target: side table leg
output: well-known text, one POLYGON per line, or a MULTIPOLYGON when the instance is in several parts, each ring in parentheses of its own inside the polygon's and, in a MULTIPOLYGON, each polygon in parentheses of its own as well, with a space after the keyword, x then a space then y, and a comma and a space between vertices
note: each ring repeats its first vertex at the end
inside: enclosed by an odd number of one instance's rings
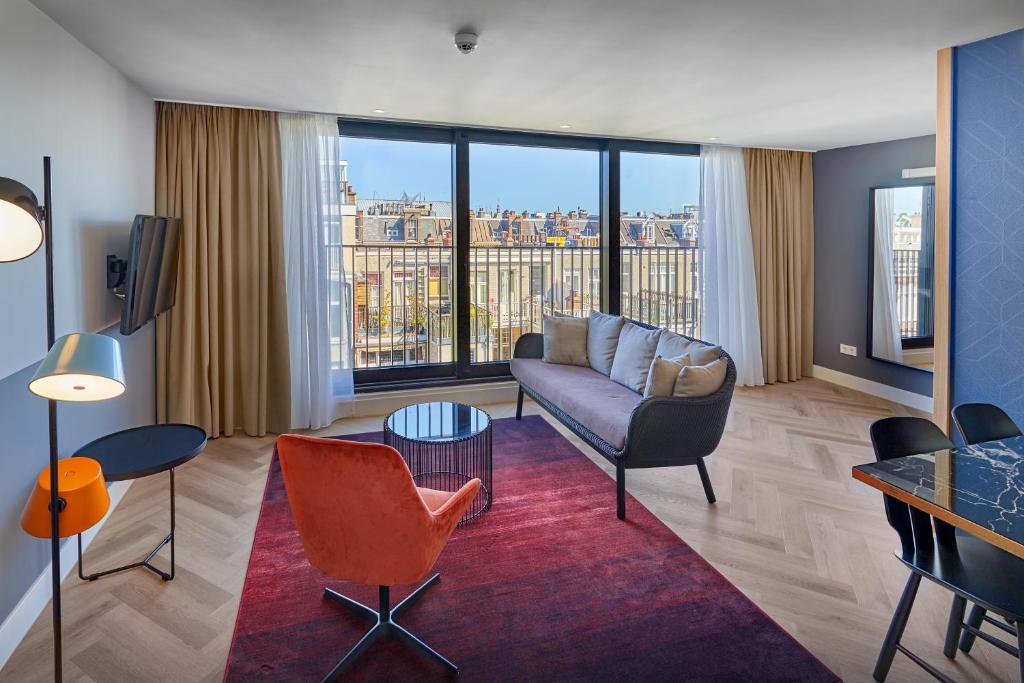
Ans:
POLYGON ((82 539, 80 532, 77 536, 78 567, 78 575, 81 580, 88 580, 88 577, 84 575, 83 566, 82 539))
POLYGON ((169 577, 164 577, 165 581, 173 580, 175 573, 175 524, 176 520, 175 503, 176 499, 175 486, 175 471, 172 467, 169 471, 170 483, 170 553, 171 569, 169 577))
POLYGON ((145 568, 160 576, 163 581, 173 580, 175 573, 175 551, 174 540, 176 516, 175 511, 175 487, 174 468, 169 470, 170 486, 170 531, 143 560, 116 568, 90 574, 84 574, 81 534, 78 534, 78 575, 81 580, 92 581, 108 575, 136 568, 145 568), (151 560, 169 543, 171 551, 171 573, 164 572, 151 564, 151 560))

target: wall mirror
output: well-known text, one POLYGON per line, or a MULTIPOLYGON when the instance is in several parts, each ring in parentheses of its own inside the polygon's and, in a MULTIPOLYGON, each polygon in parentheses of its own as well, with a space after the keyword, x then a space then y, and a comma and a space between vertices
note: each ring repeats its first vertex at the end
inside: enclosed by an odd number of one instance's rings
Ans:
POLYGON ((911 185, 872 188, 870 192, 871 233, 869 263, 869 294, 868 347, 871 358, 932 372, 934 359, 933 340, 933 291, 934 269, 935 203, 934 184, 917 182, 911 185))

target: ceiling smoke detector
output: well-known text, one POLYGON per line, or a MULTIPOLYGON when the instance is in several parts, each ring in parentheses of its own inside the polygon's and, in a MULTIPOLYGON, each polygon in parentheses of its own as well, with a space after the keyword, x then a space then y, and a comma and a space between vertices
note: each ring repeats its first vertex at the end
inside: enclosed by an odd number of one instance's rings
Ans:
POLYGON ((454 44, 460 53, 465 54, 469 54, 476 49, 478 42, 478 37, 476 33, 465 31, 461 31, 454 36, 454 44))

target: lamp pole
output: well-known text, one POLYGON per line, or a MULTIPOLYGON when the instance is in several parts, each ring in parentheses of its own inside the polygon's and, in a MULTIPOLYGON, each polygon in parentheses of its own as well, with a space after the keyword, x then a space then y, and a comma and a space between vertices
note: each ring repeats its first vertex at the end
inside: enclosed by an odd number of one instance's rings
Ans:
MULTIPOLYGON (((10 178, 0 177, 0 263, 26 259, 44 245, 47 340, 47 354, 37 368, 28 387, 29 391, 48 400, 49 471, 47 495, 42 493, 47 478, 40 478, 22 516, 22 528, 34 537, 50 536, 54 681, 62 682, 61 563, 61 515, 67 511, 68 499, 60 495, 57 410, 57 400, 86 401, 105 400, 120 395, 125 389, 123 366, 117 340, 97 334, 77 333, 56 339, 54 303, 53 231, 51 157, 44 158, 44 199, 42 204, 28 187, 10 178)), ((74 503, 78 519, 69 520, 65 526, 70 535, 96 523, 110 507, 104 487, 102 508, 74 503)), ((76 471, 69 467, 66 472, 65 489, 81 499, 82 477, 75 478, 76 471)), ((94 480, 85 483, 102 485, 102 473, 96 461, 90 461, 94 480)))
MULTIPOLYGON (((61 576, 60 554, 59 515, 62 503, 58 490, 58 454, 57 403, 51 397, 48 402, 49 456, 50 488, 51 549, 52 619, 54 658, 54 680, 58 683, 62 682, 61 576)), ((51 173, 51 157, 45 156, 43 160, 44 186, 44 204, 43 208, 44 226, 44 250, 45 254, 47 349, 51 348, 55 341, 55 320, 54 307, 52 218, 51 173)))

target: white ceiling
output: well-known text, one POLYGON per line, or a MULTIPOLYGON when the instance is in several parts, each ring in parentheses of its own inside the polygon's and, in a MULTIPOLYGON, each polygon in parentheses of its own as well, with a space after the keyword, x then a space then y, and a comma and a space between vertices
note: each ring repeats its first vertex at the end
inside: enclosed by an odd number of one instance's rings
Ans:
POLYGON ((569 123, 570 132, 700 142, 717 135, 722 143, 816 150, 934 133, 935 51, 1024 26, 1024 0, 33 0, 42 10, 156 98, 342 114, 397 119, 554 131, 569 123), (480 34, 479 50, 465 57, 452 46, 452 34, 468 25, 480 34))

